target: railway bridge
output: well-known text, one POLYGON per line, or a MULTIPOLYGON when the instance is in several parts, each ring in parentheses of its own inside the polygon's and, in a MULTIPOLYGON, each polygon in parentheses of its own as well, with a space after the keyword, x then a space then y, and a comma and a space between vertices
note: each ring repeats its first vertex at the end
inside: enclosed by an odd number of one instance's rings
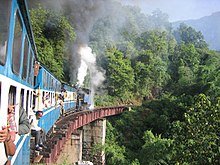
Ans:
POLYGON ((30 160, 34 163, 39 162, 49 164, 54 164, 56 163, 61 164, 65 162, 73 164, 75 161, 89 160, 97 163, 93 164, 104 164, 105 160, 104 153, 99 153, 91 160, 91 149, 93 144, 98 143, 104 144, 105 142, 106 122, 106 118, 110 116, 118 115, 127 110, 128 108, 125 106, 119 106, 115 107, 109 107, 97 108, 93 110, 86 110, 78 112, 73 112, 71 111, 66 113, 61 117, 60 117, 56 123, 56 126, 52 128, 49 132, 47 136, 47 143, 46 146, 48 147, 36 155, 36 153, 32 157, 33 160, 30 160))

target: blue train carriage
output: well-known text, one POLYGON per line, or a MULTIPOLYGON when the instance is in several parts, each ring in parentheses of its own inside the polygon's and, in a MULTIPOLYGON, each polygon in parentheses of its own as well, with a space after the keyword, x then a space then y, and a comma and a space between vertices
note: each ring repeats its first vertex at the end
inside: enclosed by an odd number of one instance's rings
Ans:
POLYGON ((77 95, 77 91, 75 87, 66 83, 62 83, 61 93, 59 97, 61 104, 63 107, 64 112, 70 111, 70 110, 74 111, 76 107, 77 95))
MULTIPOLYGON (((29 23, 29 16, 26 1, 24 0, 1 0, 0 9, 0 98, 0 127, 7 125, 7 117, 8 105, 15 105, 15 114, 16 124, 19 120, 19 106, 23 107, 28 115, 29 115, 32 109, 32 105, 34 92, 33 90, 34 82, 34 62, 36 59, 36 50, 33 38, 31 27, 29 23)), ((16 135, 15 143, 17 147, 15 155, 11 159, 12 164, 30 164, 30 133, 25 135, 16 135)), ((0 154, 0 160, 4 159, 3 156, 5 154, 0 154)), ((0 143, 0 150, 3 151, 2 148, 3 143, 0 143)), ((18 123, 16 127, 19 127, 18 123)))
POLYGON ((43 111, 43 115, 39 121, 38 125, 46 131, 46 133, 52 128, 57 120, 60 116, 61 106, 58 102, 58 97, 61 93, 61 82, 48 70, 42 64, 36 63, 35 66, 35 83, 34 90, 35 88, 35 97, 34 110, 35 112, 39 111, 43 111))

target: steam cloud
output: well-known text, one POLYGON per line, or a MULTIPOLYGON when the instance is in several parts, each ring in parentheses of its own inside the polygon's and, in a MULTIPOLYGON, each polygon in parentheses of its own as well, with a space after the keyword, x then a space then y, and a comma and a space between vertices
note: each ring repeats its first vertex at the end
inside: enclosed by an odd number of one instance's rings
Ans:
POLYGON ((73 53, 71 61, 72 65, 73 63, 70 74, 71 73, 70 77, 72 82, 77 79, 77 83, 81 86, 83 85, 84 79, 87 74, 87 71, 89 71, 90 78, 91 84, 90 83, 91 96, 92 100, 90 100, 91 108, 95 107, 94 106, 94 102, 93 99, 97 86, 101 84, 103 82, 104 78, 104 77, 103 73, 98 70, 96 66, 96 58, 95 54, 92 53, 92 49, 88 46, 89 37, 89 33, 91 30, 94 24, 94 23, 103 15, 99 13, 104 13, 104 0, 79 0, 81 1, 75 0, 76 1, 70 0, 66 0, 67 1, 62 1, 66 3, 62 4, 65 10, 64 11, 69 13, 72 22, 74 23, 77 37, 73 47, 73 53))

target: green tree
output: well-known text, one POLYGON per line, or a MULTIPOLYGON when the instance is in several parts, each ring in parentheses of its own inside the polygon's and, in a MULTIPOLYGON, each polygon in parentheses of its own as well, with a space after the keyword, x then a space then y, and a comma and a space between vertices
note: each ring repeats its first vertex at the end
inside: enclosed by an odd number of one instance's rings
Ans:
POLYGON ((220 137, 219 139, 220 121, 220 100, 218 97, 215 101, 210 101, 204 94, 200 94, 195 100, 194 106, 193 106, 184 114, 185 120, 182 122, 178 121, 173 124, 173 130, 174 148, 176 153, 174 157, 174 162, 178 162, 180 164, 186 163, 191 164, 216 164, 216 165, 220 163, 219 157, 220 157, 219 143, 220 137))
POLYGON ((200 65, 198 69, 197 84, 196 90, 200 92, 200 93, 204 93, 207 95, 208 95, 213 98, 220 96, 220 57, 220 53, 215 52, 213 51, 205 50, 201 50, 200 53, 201 54, 200 65))
POLYGON ((104 146, 105 150, 106 160, 106 164, 115 165, 122 164, 126 164, 125 154, 125 148, 123 146, 119 146, 116 140, 117 136, 117 132, 108 121, 107 124, 107 133, 105 147, 104 146))
POLYGON ((158 96, 159 93, 160 95, 160 91, 162 88, 167 82, 169 78, 169 74, 168 76, 167 71, 166 65, 162 60, 162 59, 154 54, 150 51, 141 51, 139 55, 135 60, 135 65, 134 67, 136 91, 138 95, 145 96, 146 96, 152 95, 153 97, 158 96))
POLYGON ((162 139, 160 135, 155 137, 151 131, 146 131, 144 134, 144 139, 145 143, 142 147, 141 153, 140 156, 140 160, 141 164, 156 165, 168 165, 171 158, 172 152, 171 143, 172 145, 172 140, 163 138, 162 139))
MULTIPOLYGON (((170 55, 169 58, 170 61, 168 69, 172 79, 170 80, 172 80, 169 84, 170 87, 168 88, 172 89, 173 88, 175 93, 177 94, 179 93, 180 94, 183 92, 187 92, 187 90, 182 90, 193 85, 196 83, 197 74, 200 62, 200 55, 197 50, 193 44, 182 44, 177 46, 176 47, 174 53, 175 54, 170 55)), ((188 92, 192 92, 189 87, 188 90, 189 88, 188 92)))
POLYGON ((132 66, 131 68, 131 63, 129 59, 126 58, 125 59, 123 54, 115 48, 112 48, 107 51, 108 61, 106 74, 107 76, 107 88, 109 92, 110 95, 114 95, 119 97, 122 98, 128 98, 132 95, 131 94, 134 84, 134 72, 132 66))
POLYGON ((174 36, 175 36, 178 43, 184 42, 182 43, 187 44, 192 44, 197 48, 208 48, 208 46, 204 39, 204 38, 201 32, 200 31, 198 32, 194 29, 191 27, 190 27, 183 23, 181 23, 178 29, 174 31, 174 36))
POLYGON ((148 31, 141 34, 140 37, 138 37, 136 41, 136 45, 139 51, 140 50, 149 50, 156 56, 160 57, 164 60, 167 61, 168 51, 168 36, 167 32, 163 31, 163 32, 155 30, 153 31, 148 31))
POLYGON ((178 69, 178 73, 179 77, 178 84, 181 84, 181 86, 185 86, 184 87, 190 84, 193 84, 195 81, 195 76, 193 72, 189 67, 185 66, 180 66, 178 69))

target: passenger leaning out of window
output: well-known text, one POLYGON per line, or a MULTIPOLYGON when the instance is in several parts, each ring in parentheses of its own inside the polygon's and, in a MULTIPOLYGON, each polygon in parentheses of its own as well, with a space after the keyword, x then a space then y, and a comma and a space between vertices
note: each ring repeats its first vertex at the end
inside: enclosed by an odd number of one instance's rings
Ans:
POLYGON ((38 120, 43 116, 43 112, 41 111, 37 111, 36 113, 31 115, 30 121, 31 127, 31 135, 35 137, 35 150, 39 151, 43 149, 41 148, 47 148, 44 144, 46 141, 46 133, 44 129, 38 126, 38 120))

